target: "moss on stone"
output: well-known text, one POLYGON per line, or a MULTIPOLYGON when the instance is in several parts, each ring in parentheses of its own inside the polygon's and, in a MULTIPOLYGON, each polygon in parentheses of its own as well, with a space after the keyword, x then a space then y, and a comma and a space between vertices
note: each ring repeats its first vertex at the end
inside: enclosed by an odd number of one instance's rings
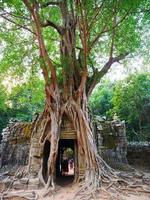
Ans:
POLYGON ((23 129, 23 134, 26 139, 29 139, 31 136, 32 129, 32 125, 30 124, 26 124, 26 125, 23 129))
POLYGON ((116 137, 113 135, 108 134, 110 135, 105 135, 103 138, 103 145, 107 147, 108 149, 112 149, 116 148, 116 137))

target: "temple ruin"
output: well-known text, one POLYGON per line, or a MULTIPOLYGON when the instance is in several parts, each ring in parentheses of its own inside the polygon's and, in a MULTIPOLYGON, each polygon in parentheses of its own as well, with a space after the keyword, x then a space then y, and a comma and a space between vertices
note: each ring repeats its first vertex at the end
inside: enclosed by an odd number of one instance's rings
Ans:
MULTIPOLYGON (((48 160, 50 152, 50 143, 48 140, 43 144, 40 143, 41 132, 40 127, 33 131, 36 120, 31 123, 15 122, 10 122, 6 128, 3 131, 2 135, 3 135, 1 143, 0 160, 0 164, 1 170, 9 169, 12 167, 27 166, 27 178, 25 182, 23 178, 23 181, 18 183, 14 183, 14 188, 23 187, 21 188, 27 187, 27 181, 28 180, 28 188, 36 188, 40 187, 40 182, 38 176, 40 169, 45 180, 47 179, 47 174, 48 160)), ((99 153, 108 164, 112 167, 116 169, 123 170, 132 170, 128 163, 134 164, 134 160, 135 150, 132 145, 128 146, 126 135, 125 122, 117 120, 111 121, 106 121, 99 117, 94 118, 95 139, 97 147, 99 153)), ((62 174, 62 163, 64 152, 68 148, 72 153, 71 157, 74 163, 74 167, 71 175, 69 181, 77 181, 77 179, 82 180, 84 175, 85 169, 84 155, 81 148, 77 141, 77 136, 72 124, 65 116, 61 125, 60 138, 57 158, 56 162, 55 175, 56 180, 61 181, 61 177, 65 178, 62 174)), ((46 133, 50 130, 49 123, 46 128, 46 133)), ((149 150, 145 150, 148 152, 144 155, 149 155, 149 150)))

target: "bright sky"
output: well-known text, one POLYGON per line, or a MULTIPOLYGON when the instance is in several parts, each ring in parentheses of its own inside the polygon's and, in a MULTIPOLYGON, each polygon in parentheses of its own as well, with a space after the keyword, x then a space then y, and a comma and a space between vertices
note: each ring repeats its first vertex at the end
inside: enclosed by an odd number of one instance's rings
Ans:
POLYGON ((145 64, 144 59, 143 57, 138 57, 137 55, 137 57, 126 59, 128 60, 127 64, 123 64, 117 63, 113 65, 112 66, 105 78, 107 77, 109 79, 114 82, 115 81, 121 80, 128 76, 128 75, 132 73, 143 72, 149 72, 150 74, 150 63, 145 64))

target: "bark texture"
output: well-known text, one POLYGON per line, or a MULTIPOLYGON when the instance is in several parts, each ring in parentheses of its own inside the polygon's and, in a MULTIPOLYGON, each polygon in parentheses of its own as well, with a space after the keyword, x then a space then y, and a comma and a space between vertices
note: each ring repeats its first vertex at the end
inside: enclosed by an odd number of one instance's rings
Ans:
MULTIPOLYGON (((60 10, 62 18, 62 25, 58 26, 54 22, 48 21, 43 23, 40 18, 39 11, 41 8, 35 0, 31 4, 29 0, 22 0, 28 9, 32 19, 39 47, 39 52, 41 60, 41 67, 45 81, 46 105, 42 116, 40 116, 35 125, 35 129, 33 131, 33 135, 38 125, 41 129, 41 134, 40 143, 44 146, 48 140, 50 144, 50 154, 48 160, 48 164, 47 175, 43 174, 42 167, 39 173, 40 179, 47 189, 51 186, 54 187, 54 180, 55 166, 58 149, 58 144, 60 136, 60 129, 62 118, 64 114, 71 120, 77 133, 77 143, 81 148, 85 158, 86 166, 86 171, 82 191, 88 190, 89 193, 99 187, 102 181, 109 183, 110 177, 116 177, 115 173, 112 170, 101 158, 98 154, 93 135, 88 112, 87 99, 90 94, 99 80, 109 69, 113 63, 122 59, 126 56, 124 54, 114 58, 112 56, 113 45, 111 48, 111 54, 108 61, 99 73, 93 73, 92 78, 88 78, 87 61, 91 48, 89 45, 89 34, 90 28, 88 25, 86 17, 86 11, 83 6, 85 5, 80 0, 73 2, 68 7, 68 1, 64 0, 56 2, 49 2, 41 7, 52 5, 58 6, 60 10), (42 27, 53 27, 58 33, 60 37, 60 52, 62 71, 63 80, 60 85, 57 80, 56 70, 47 52, 42 33, 42 27), (83 48, 79 48, 77 55, 76 49, 76 33, 78 27, 81 43, 83 48), (47 133, 46 128, 49 123, 50 129, 47 133)), ((95 40, 92 43, 94 46, 95 40)), ((113 38, 112 40, 112 46, 113 44, 113 38)))

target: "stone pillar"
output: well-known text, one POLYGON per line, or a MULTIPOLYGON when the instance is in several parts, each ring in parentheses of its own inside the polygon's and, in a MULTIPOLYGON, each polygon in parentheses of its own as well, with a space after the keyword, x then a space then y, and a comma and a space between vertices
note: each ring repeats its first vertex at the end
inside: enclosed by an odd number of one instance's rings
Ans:
POLYGON ((97 117, 96 120, 96 140, 98 151, 99 153, 108 164, 114 168, 119 168, 120 170, 123 166, 124 165, 128 165, 127 158, 126 159, 127 149, 127 142, 126 133, 125 122, 119 120, 107 121, 99 117, 97 117))

